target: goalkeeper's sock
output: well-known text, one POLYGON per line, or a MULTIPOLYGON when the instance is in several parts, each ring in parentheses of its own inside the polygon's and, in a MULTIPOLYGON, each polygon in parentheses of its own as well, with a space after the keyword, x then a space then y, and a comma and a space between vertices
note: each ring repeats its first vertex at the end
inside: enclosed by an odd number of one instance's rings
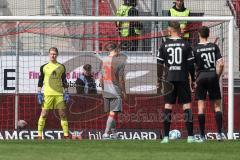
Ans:
POLYGON ((61 120, 61 124, 63 131, 64 137, 67 137, 68 135, 68 122, 66 118, 62 118, 61 120))
POLYGON ((164 135, 165 137, 169 137, 169 133, 171 122, 171 116, 172 110, 170 109, 165 109, 164 112, 164 120, 163 124, 164 128, 164 135))
POLYGON ((111 128, 115 128, 116 124, 116 122, 114 118, 114 115, 109 115, 106 123, 106 128, 104 133, 108 134, 111 128))
POLYGON ((215 114, 215 118, 217 126, 217 131, 220 135, 222 131, 222 112, 221 111, 217 111, 215 114))
POLYGON ((185 109, 184 112, 184 118, 186 127, 188 132, 188 136, 193 136, 193 121, 192 110, 190 109, 185 109))
POLYGON ((41 116, 40 115, 38 122, 38 137, 42 137, 42 133, 43 129, 45 126, 45 124, 46 118, 44 118, 41 116))
POLYGON ((203 137, 205 137, 205 114, 198 114, 199 127, 200 131, 200 135, 203 137))

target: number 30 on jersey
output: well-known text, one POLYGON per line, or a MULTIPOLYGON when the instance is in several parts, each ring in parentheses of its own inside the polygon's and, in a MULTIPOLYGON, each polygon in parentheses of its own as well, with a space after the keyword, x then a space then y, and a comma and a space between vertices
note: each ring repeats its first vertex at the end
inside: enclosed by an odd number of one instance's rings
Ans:
POLYGON ((175 64, 181 64, 182 62, 182 48, 178 47, 174 48, 168 48, 167 51, 168 52, 170 57, 169 56, 168 62, 170 65, 175 64))

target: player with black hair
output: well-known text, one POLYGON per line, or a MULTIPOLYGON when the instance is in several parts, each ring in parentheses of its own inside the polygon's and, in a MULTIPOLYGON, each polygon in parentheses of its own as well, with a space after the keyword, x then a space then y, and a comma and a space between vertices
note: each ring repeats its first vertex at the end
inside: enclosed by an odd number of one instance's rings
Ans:
POLYGON ((208 41, 209 33, 210 31, 208 27, 204 26, 198 30, 198 31, 200 43, 196 45, 193 51, 195 56, 197 76, 196 85, 196 98, 198 101, 198 116, 200 132, 201 137, 200 138, 200 142, 204 142, 205 138, 205 113, 204 115, 205 102, 207 94, 208 93, 210 101, 211 101, 215 108, 215 118, 217 126, 217 137, 216 135, 217 140, 221 140, 222 138, 221 134, 222 134, 222 123, 221 100, 221 95, 219 83, 219 79, 223 71, 224 65, 223 59, 220 53, 220 51, 219 47, 215 44, 208 41))
POLYGON ((75 83, 76 84, 76 88, 77 94, 97 94, 96 82, 95 81, 94 77, 92 73, 92 66, 89 64, 85 64, 83 67, 83 72, 77 79, 75 83))

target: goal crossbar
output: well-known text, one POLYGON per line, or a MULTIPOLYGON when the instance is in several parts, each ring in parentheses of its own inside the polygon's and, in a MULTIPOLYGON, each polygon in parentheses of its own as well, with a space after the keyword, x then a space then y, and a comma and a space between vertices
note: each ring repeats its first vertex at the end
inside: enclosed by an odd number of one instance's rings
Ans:
POLYGON ((177 20, 186 21, 233 21, 234 17, 230 16, 216 16, 196 17, 173 17, 149 16, 140 16, 134 17, 136 16, 131 17, 127 17, 109 16, 0 16, 0 21, 43 21, 47 22, 56 21, 89 21, 87 22, 96 21, 96 22, 103 21, 150 21, 179 21, 177 20))

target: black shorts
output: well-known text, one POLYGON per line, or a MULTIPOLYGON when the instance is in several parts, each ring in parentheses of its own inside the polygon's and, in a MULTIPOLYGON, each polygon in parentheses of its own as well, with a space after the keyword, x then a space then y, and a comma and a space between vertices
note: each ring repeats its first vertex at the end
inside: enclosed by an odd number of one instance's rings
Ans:
POLYGON ((190 86, 188 81, 177 82, 171 81, 173 82, 170 82, 173 86, 174 87, 172 92, 164 96, 165 103, 171 104, 175 104, 178 97, 178 104, 183 104, 190 103, 191 101, 191 95, 190 86))
POLYGON ((221 99, 221 94, 220 89, 219 80, 215 72, 201 72, 198 77, 196 83, 197 83, 196 94, 196 100, 205 100, 208 92, 209 98, 211 100, 217 100, 221 99))

